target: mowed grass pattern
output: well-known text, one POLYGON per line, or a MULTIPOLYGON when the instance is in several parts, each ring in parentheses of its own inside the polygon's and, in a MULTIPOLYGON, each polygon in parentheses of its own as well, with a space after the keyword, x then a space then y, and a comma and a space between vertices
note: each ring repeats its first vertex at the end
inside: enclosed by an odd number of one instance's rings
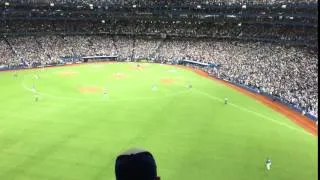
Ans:
POLYGON ((211 179, 228 180, 317 180, 317 138, 311 135, 282 115, 268 108, 262 104, 232 89, 189 71, 171 66, 155 64, 141 64, 142 68, 139 71, 133 63, 122 64, 92 64, 68 67, 53 68, 17 72, 19 77, 14 77, 14 72, 4 72, 0 74, 0 180, 107 180, 114 179, 114 164, 117 154, 131 147, 141 147, 150 150, 157 160, 159 175, 165 180, 207 180, 211 179), (266 157, 270 157, 273 162, 271 172, 265 173, 264 162, 266 157), (33 85, 39 95, 39 102, 34 101, 33 85), (82 93, 81 88, 91 88, 91 92, 82 93), (223 100, 227 96, 230 104, 224 105, 223 100), (103 91, 108 91, 108 97, 104 97, 103 91), (171 79, 170 83, 164 83, 164 79, 171 79), (189 89, 188 84, 192 84, 193 88, 189 89), (152 90, 152 85, 157 88, 152 90))

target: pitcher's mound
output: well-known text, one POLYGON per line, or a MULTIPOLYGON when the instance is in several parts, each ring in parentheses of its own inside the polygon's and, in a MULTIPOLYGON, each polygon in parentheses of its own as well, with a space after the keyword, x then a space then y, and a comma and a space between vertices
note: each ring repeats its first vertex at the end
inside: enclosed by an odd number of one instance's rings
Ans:
POLYGON ((103 91, 101 87, 95 86, 82 86, 84 87, 80 87, 79 90, 81 93, 86 93, 84 94, 93 93, 102 93, 102 91, 103 91))
POLYGON ((172 78, 164 78, 160 79, 161 83, 166 85, 170 85, 176 82, 176 80, 172 78))

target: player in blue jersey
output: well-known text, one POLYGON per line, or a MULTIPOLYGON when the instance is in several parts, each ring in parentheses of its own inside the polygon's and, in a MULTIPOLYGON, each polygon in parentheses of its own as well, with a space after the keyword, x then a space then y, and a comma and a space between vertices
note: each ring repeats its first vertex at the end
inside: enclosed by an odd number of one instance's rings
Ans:
POLYGON ((39 97, 38 94, 35 94, 34 97, 35 102, 38 102, 39 101, 39 97))

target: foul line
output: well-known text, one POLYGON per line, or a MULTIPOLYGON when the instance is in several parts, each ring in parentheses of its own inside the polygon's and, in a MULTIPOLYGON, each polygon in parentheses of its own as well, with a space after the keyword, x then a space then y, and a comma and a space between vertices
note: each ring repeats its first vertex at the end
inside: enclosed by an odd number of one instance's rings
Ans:
MULTIPOLYGON (((233 103, 229 103, 228 101, 228 105, 230 105, 243 111, 249 112, 250 113, 255 114, 255 115, 270 121, 271 122, 276 123, 276 124, 284 126, 292 130, 294 130, 300 132, 304 134, 311 135, 311 134, 301 129, 296 128, 285 123, 280 122, 273 119, 267 116, 257 112, 250 110, 250 109, 239 106, 233 103)), ((207 96, 208 97, 214 100, 218 101, 222 103, 224 102, 223 100, 217 97, 211 95, 207 93, 201 91, 195 90, 197 92, 207 96)))

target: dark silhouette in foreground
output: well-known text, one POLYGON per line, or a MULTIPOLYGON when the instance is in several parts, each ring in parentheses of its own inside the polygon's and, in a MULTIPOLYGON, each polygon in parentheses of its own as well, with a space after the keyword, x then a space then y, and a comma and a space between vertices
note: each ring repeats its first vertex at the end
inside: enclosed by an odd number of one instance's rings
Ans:
POLYGON ((116 160, 115 167, 116 180, 160 180, 160 177, 157 176, 157 169, 155 160, 150 152, 147 151, 142 149, 131 149, 119 155, 116 160))

